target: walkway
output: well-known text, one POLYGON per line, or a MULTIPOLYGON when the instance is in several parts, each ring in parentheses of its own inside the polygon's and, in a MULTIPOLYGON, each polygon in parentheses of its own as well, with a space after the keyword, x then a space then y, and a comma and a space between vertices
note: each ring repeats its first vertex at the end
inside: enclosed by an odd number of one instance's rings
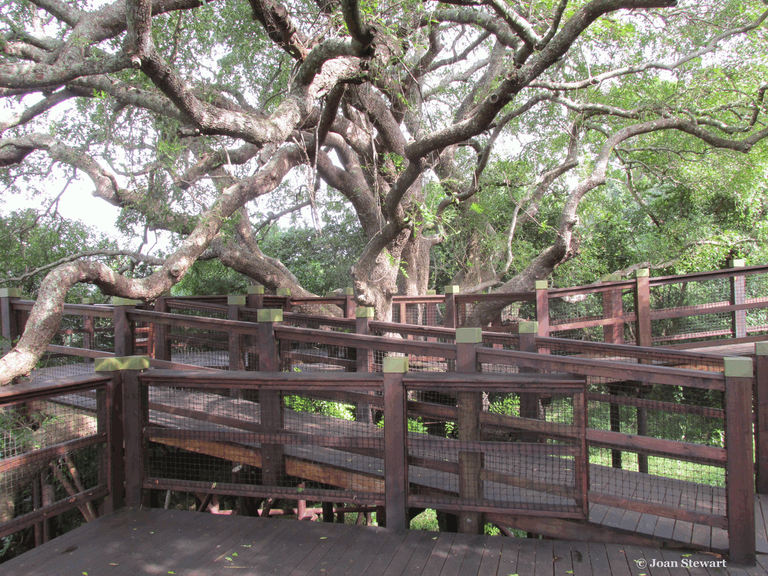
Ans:
POLYGON ((92 522, 0 566, 0 573, 17 576, 33 575, 48 576, 68 575, 107 576, 171 575, 206 576, 241 575, 310 576, 514 576, 643 576, 710 575, 719 574, 768 576, 768 556, 758 555, 758 566, 747 569, 731 566, 715 555, 614 545, 467 535, 421 531, 392 531, 341 524, 228 516, 152 509, 148 510, 127 510, 92 522))

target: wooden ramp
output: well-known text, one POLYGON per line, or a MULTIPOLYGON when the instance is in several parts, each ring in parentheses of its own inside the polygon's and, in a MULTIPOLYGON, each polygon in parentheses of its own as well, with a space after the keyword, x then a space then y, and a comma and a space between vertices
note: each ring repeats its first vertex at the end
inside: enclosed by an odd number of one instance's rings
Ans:
POLYGON ((341 524, 217 515, 156 509, 124 511, 96 520, 0 566, 0 573, 17 576, 136 576, 143 575, 210 576, 237 575, 260 576, 561 576, 706 576, 718 574, 768 576, 768 556, 758 554, 756 567, 740 568, 715 555, 606 544, 468 535, 422 531, 398 531, 341 524))

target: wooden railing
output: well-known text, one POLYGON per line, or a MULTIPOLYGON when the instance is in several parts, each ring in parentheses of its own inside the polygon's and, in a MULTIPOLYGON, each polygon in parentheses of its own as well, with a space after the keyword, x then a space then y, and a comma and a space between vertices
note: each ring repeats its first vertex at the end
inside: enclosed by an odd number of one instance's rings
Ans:
POLYGON ((2 505, 0 512, 0 537, 4 538, 30 527, 34 527, 34 542, 39 545, 49 540, 54 531, 51 520, 70 510, 79 509, 87 522, 122 506, 123 465, 117 462, 122 444, 122 429, 117 425, 121 400, 109 375, 91 374, 46 382, 23 384, 0 389, 0 453, 0 486, 2 505), (70 401, 75 395, 82 400, 78 405, 70 401))
MULTIPOLYGON (((659 456, 727 470, 724 481, 728 511, 707 512, 648 500, 627 498, 590 487, 585 501, 603 504, 728 530, 732 555, 748 554, 751 499, 753 493, 750 433, 752 386, 756 389, 757 422, 758 488, 766 491, 768 443, 765 392, 768 388, 768 371, 763 354, 758 356, 756 377, 724 375, 724 361, 697 352, 574 341, 537 336, 540 327, 513 335, 486 332, 482 334, 483 347, 472 346, 475 362, 467 361, 468 348, 456 339, 456 330, 373 321, 365 311, 356 320, 284 312, 282 322, 269 321, 269 310, 258 324, 237 318, 258 316, 259 310, 235 301, 225 305, 210 303, 224 319, 137 309, 123 303, 112 308, 92 306, 65 306, 65 314, 102 317, 111 311, 114 325, 114 352, 73 350, 75 355, 92 358, 109 355, 128 356, 136 351, 136 324, 146 326, 148 351, 161 366, 187 368, 190 362, 177 362, 176 353, 193 342, 206 342, 207 349, 199 348, 199 361, 211 368, 213 355, 224 359, 216 365, 233 372, 216 376, 234 399, 243 388, 226 379, 239 377, 241 368, 272 372, 289 369, 298 379, 326 378, 308 372, 336 370, 327 378, 339 380, 341 371, 378 372, 385 357, 407 355, 412 369, 441 373, 431 377, 447 383, 452 377, 445 372, 466 371, 480 363, 483 371, 470 381, 481 383, 464 391, 469 395, 492 389, 493 377, 484 371, 519 372, 529 370, 584 376, 589 383, 587 421, 596 406, 608 406, 610 427, 586 427, 586 444, 611 451, 613 467, 626 466, 628 461, 616 462, 615 454, 637 453, 639 471, 643 473, 643 458, 659 456), (723 422, 723 443, 718 446, 658 437, 647 429, 648 411, 699 416, 723 422), (629 431, 621 421, 616 429, 615 415, 633 409, 636 429, 629 431), (651 397, 650 392, 675 389, 685 403, 651 397), (695 396, 705 392, 708 402, 695 404, 695 396)), ((501 421, 492 412, 477 409, 478 426, 507 431, 528 440, 547 429, 552 438, 557 436, 546 413, 551 390, 507 392, 520 398, 520 414, 513 424, 501 421)), ((408 402, 407 418, 432 419, 424 426, 444 436, 447 423, 458 425, 459 400, 451 406, 417 398, 408 402)), ((387 402, 374 394, 356 395, 337 384, 319 396, 354 404, 357 419, 372 424, 387 402)), ((425 495, 416 491, 405 498, 413 505, 426 505, 425 497, 444 510, 459 510, 462 514, 501 513, 482 503, 469 508, 452 508, 454 495, 425 495)), ((485 469, 478 474, 483 481, 532 486, 531 479, 498 476, 498 471, 485 469)), ((32 303, 12 299, 8 309, 24 312, 32 303)), ((410 389, 417 393, 424 383, 413 379, 410 389)), ((434 399, 437 392, 426 387, 424 398, 434 399)), ((52 353, 65 353, 66 346, 52 347, 52 353)), ((452 473, 453 467, 442 464, 441 473, 452 473)), ((277 436, 268 438, 278 452, 277 436)), ((254 381, 249 386, 257 389, 265 386, 254 381)), ((281 396, 279 386, 271 403, 281 396)), ((444 441, 434 437, 433 448, 444 441)), ((407 378, 401 390, 408 392, 407 378)), ((242 378, 257 378, 252 372, 242 378)), ((164 432, 153 431, 158 439, 164 432)), ((369 378, 360 374, 351 378, 369 378)))

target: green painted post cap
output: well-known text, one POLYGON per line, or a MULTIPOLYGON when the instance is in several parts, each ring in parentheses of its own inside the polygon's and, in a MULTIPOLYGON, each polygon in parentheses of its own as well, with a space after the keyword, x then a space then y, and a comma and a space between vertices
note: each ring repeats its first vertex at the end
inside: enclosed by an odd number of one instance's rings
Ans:
POLYGON ((548 281, 546 280, 536 280, 535 283, 535 289, 538 290, 547 290, 548 288, 548 281))
POLYGON ((257 311, 257 322, 283 322, 283 309, 261 309, 257 311))
POLYGON ((374 307, 363 307, 359 306, 355 308, 355 312, 356 318, 374 318, 375 311, 374 307))
POLYGON ((728 261, 729 266, 732 268, 745 267, 745 259, 732 259, 728 261))
POLYGON ((755 354, 761 356, 768 356, 768 341, 766 342, 757 342, 755 345, 755 354))
POLYGON ((385 357, 383 363, 383 373, 406 373, 408 370, 408 359, 405 357, 385 357))
POLYGON ((650 273, 649 269, 647 268, 642 268, 644 269, 640 269, 636 270, 635 275, 636 278, 645 277, 649 277, 650 273))
POLYGON ((118 297, 112 297, 112 304, 115 306, 136 306, 142 303, 138 300, 130 299, 118 297))
POLYGON ((291 296, 291 292, 289 288, 278 288, 276 292, 277 296, 291 296))
POLYGON ((528 321, 524 322, 519 322, 519 333, 524 334, 529 334, 533 333, 534 334, 538 333, 538 322, 534 321, 528 321))
POLYGON ((243 306, 247 305, 246 304, 246 295, 227 295, 227 305, 243 306))
POLYGON ((15 287, 8 288, 0 288, 0 297, 7 298, 20 298, 22 294, 21 288, 15 287))
POLYGON ((346 287, 344 292, 346 296, 354 296, 355 292, 353 287, 346 287))
POLYGON ((262 294, 262 296, 265 292, 265 287, 262 285, 258 284, 256 285, 249 285, 247 288, 247 294, 262 294))
POLYGON ((426 295, 435 295, 437 294, 436 290, 432 289, 430 289, 426 291, 426 295))
POLYGON ((746 377, 751 378, 753 375, 753 362, 751 358, 741 357, 726 357, 724 360, 724 372, 726 377, 746 377))
POLYGON ((460 292, 460 287, 457 285, 448 285, 444 287, 444 293, 447 294, 459 294, 460 292))
POLYGON ((128 356, 126 357, 120 357, 98 358, 94 360, 94 370, 97 372, 111 372, 125 370, 141 370, 148 369, 150 365, 150 360, 148 356, 128 356))
POLYGON ((81 301, 82 304, 93 304, 95 303, 95 299, 92 297, 83 297, 81 301))
POLYGON ((481 328, 477 327, 465 327, 463 328, 458 328, 455 335, 456 343, 478 343, 482 342, 482 332, 481 328))

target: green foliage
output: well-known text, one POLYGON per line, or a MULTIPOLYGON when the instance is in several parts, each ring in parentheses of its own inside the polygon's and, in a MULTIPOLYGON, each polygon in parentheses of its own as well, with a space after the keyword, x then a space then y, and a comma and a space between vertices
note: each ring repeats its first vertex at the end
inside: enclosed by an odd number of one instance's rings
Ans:
POLYGON ((331 417, 351 421, 355 419, 354 406, 346 404, 294 395, 286 395, 284 398, 286 408, 299 412, 306 412, 320 414, 331 417))
POLYGON ((196 261, 180 282, 173 286, 171 293, 175 296, 244 294, 250 282, 248 278, 225 266, 218 260, 196 261))
MULTIPOLYGON (((117 248, 117 244, 103 234, 77 221, 66 219, 57 214, 51 215, 32 209, 11 212, 0 216, 0 278, 18 277, 59 259, 81 251, 117 248)), ((39 273, 19 283, 14 283, 22 288, 23 293, 34 298, 46 273, 39 273)), ((98 297, 99 292, 92 287, 80 284, 68 293, 68 302, 78 302, 85 296, 98 297)), ((107 259, 107 262, 119 262, 115 259, 107 259)))
POLYGON ((326 221, 320 234, 313 228, 298 226, 287 228, 272 228, 261 243, 264 252, 278 259, 291 270, 303 287, 313 293, 322 295, 328 291, 349 286, 351 281, 349 271, 351 266, 356 262, 366 243, 365 237, 351 215, 335 215, 329 212, 326 216, 326 221))

